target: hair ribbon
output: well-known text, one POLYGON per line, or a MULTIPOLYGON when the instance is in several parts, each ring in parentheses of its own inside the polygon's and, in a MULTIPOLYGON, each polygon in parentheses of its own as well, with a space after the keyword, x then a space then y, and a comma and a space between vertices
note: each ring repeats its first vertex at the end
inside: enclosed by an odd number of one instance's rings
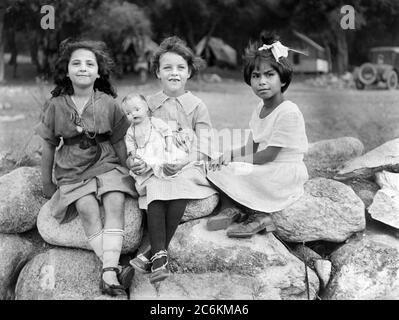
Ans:
POLYGON ((265 50, 271 50, 272 53, 277 63, 281 57, 287 58, 288 56, 288 51, 291 51, 299 53, 307 56, 308 54, 304 52, 300 51, 284 46, 280 41, 276 41, 270 45, 263 44, 258 50, 260 51, 265 50))

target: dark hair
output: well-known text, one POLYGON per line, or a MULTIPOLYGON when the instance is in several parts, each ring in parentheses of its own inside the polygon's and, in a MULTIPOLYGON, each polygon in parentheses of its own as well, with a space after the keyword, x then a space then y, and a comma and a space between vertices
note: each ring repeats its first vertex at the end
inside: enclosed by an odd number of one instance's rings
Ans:
POLYGON ((164 54, 168 52, 172 52, 178 54, 186 60, 189 68, 191 72, 190 78, 197 74, 200 69, 206 65, 203 59, 195 55, 191 49, 187 46, 186 42, 182 40, 177 36, 173 36, 167 38, 163 40, 158 49, 152 57, 151 62, 151 70, 155 75, 159 69, 160 64, 159 63, 160 57, 164 54))
POLYGON ((60 95, 72 95, 74 91, 71 80, 67 77, 69 60, 74 51, 80 49, 85 49, 93 52, 97 60, 99 77, 94 84, 94 89, 96 89, 110 95, 115 98, 117 95, 115 90, 110 82, 110 75, 115 64, 109 54, 105 43, 100 41, 86 40, 72 40, 68 38, 61 42, 59 48, 59 56, 55 64, 54 77, 54 82, 56 86, 51 93, 54 98, 60 95))
POLYGON ((266 35, 264 33, 261 37, 261 41, 251 43, 251 41, 248 46, 245 50, 244 61, 244 69, 243 73, 244 77, 244 80, 250 87, 251 83, 251 76, 253 71, 258 64, 261 60, 269 62, 272 68, 278 73, 280 77, 281 83, 285 83, 281 88, 281 92, 284 92, 288 87, 292 79, 292 75, 293 71, 291 64, 287 58, 281 57, 277 63, 273 55, 270 50, 258 50, 263 44, 270 45, 275 42, 279 40, 278 36, 274 34, 270 34, 266 35))

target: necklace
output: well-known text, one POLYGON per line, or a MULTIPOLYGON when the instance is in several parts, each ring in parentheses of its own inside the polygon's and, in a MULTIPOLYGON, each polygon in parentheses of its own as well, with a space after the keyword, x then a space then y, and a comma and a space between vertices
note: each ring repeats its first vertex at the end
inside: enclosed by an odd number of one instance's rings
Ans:
POLYGON ((145 148, 145 147, 148 143, 150 139, 152 131, 152 127, 153 127, 151 120, 151 117, 150 120, 150 129, 148 137, 142 146, 139 146, 137 142, 135 131, 135 126, 133 126, 133 130, 134 140, 135 147, 136 149, 140 149, 145 148))
MULTIPOLYGON (((89 132, 88 127, 85 123, 83 119, 76 109, 75 112, 75 113, 71 115, 72 120, 76 126, 77 131, 80 133, 84 132, 85 135, 90 139, 94 139, 96 136, 96 122, 95 111, 94 94, 92 93, 90 98, 93 114, 93 134, 90 134, 90 130, 89 132)), ((75 105, 77 109, 77 104, 72 96, 70 96, 75 105)), ((83 106, 82 113, 83 113, 84 108, 83 106)))

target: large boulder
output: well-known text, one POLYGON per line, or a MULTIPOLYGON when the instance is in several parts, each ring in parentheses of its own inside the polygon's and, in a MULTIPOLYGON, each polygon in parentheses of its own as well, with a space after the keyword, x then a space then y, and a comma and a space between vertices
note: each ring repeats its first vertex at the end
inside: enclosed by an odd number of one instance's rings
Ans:
MULTIPOLYGON (((169 246, 169 260, 172 273, 170 277, 161 283, 158 289, 154 288, 149 282, 147 275, 135 274, 130 291, 131 299, 238 299, 306 299, 307 296, 304 265, 302 261, 289 252, 286 247, 271 234, 257 234, 249 239, 235 239, 227 237, 226 230, 214 231, 207 231, 205 218, 185 223, 179 226, 177 231, 169 246)), ((307 267, 309 279, 309 298, 314 299, 318 291, 319 283, 317 276, 311 269, 307 267)))
POLYGON ((399 173, 393 173, 385 171, 376 173, 377 183, 382 187, 376 194, 372 203, 369 207, 368 210, 372 218, 396 228, 399 229, 399 173))
POLYGON ((348 161, 338 168, 338 172, 334 178, 338 180, 343 180, 356 177, 361 178, 368 178, 374 176, 374 173, 380 171, 385 170, 395 172, 399 172, 399 138, 396 138, 385 143, 361 156, 348 161))
POLYGON ((35 227, 37 217, 41 207, 45 200, 42 196, 41 188, 41 174, 39 168, 27 167, 20 167, 0 177, 0 233, 22 233, 35 227))
POLYGON ((342 138, 322 140, 309 144, 308 152, 305 154, 304 161, 308 169, 309 175, 311 178, 316 177, 325 177, 331 178, 334 173, 334 169, 351 159, 358 157, 363 154, 364 148, 363 143, 356 138, 352 137, 340 137, 342 138))
POLYGON ((360 178, 355 178, 341 181, 352 188, 353 190, 359 197, 363 202, 366 208, 370 206, 377 192, 380 188, 378 184, 374 181, 366 179, 360 178))
POLYGON ((292 242, 305 242, 319 240, 324 240, 334 242, 343 242, 354 233, 365 229, 366 224, 365 217, 365 208, 363 202, 354 192, 351 188, 342 183, 330 179, 320 178, 315 178, 306 182, 304 187, 305 191, 304 195, 289 207, 272 215, 272 218, 277 228, 277 233, 282 239, 292 242))
POLYGON ((101 267, 101 263, 94 253, 83 250, 73 249, 56 248, 37 255, 25 265, 20 274, 16 286, 15 296, 16 300, 90 300, 113 299, 126 299, 126 297, 112 298, 102 294, 99 288, 101 267))
POLYGON ((335 271, 326 291, 325 298, 333 300, 374 300, 399 299, 399 240, 389 235, 377 234, 371 234, 358 237, 350 241, 332 254, 331 258, 335 271))
POLYGON ((182 222, 184 222, 204 217, 210 215, 216 207, 218 203, 219 199, 219 198, 218 194, 214 194, 205 199, 193 200, 189 200, 184 214, 182 218, 182 222))
MULTIPOLYGON (((52 214, 54 204, 53 197, 41 208, 37 221, 37 227, 40 234, 45 241, 51 244, 59 246, 78 248, 92 250, 88 242, 79 216, 67 223, 59 224, 52 214)), ((125 206, 125 229, 122 253, 134 252, 139 246, 142 236, 143 229, 142 226, 142 213, 138 206, 137 200, 130 197, 126 197, 125 206)), ((101 216, 104 222, 104 214, 103 207, 100 207, 101 211, 101 216)))
POLYGON ((35 245, 29 241, 25 240, 21 236, 12 234, 0 234, 0 300, 8 300, 13 298, 14 293, 14 289, 19 273, 29 258, 31 258, 35 251, 35 245))

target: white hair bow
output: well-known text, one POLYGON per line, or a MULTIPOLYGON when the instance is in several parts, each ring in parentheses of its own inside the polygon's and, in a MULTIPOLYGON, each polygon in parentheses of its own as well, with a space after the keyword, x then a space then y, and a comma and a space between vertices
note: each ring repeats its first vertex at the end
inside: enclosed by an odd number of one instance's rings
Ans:
POLYGON ((276 41, 270 45, 263 44, 258 50, 260 51, 265 50, 271 50, 272 53, 277 63, 281 57, 287 58, 288 56, 288 51, 293 51, 307 56, 307 53, 292 49, 283 45, 282 45, 280 41, 276 41))

